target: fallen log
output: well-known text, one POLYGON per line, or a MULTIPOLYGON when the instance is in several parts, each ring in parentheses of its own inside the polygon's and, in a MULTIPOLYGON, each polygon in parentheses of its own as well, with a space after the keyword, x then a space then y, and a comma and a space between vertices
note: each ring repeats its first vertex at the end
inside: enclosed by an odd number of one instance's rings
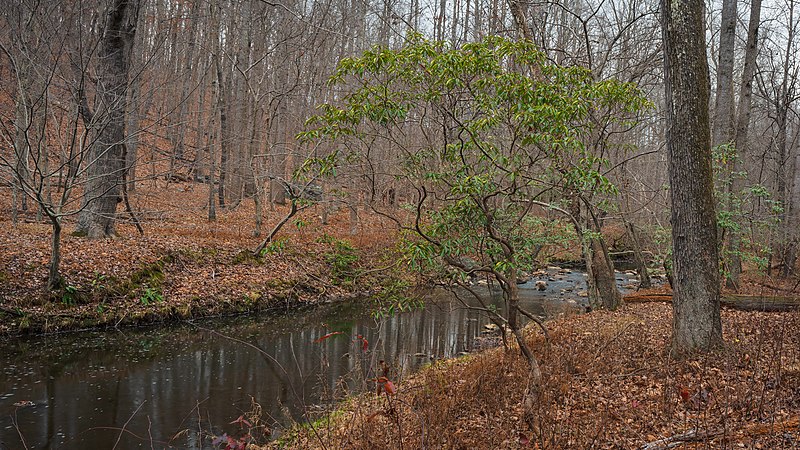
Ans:
MULTIPOLYGON (((685 432, 662 438, 643 444, 640 450, 666 450, 682 446, 689 443, 707 441, 724 435, 723 430, 713 430, 701 431, 697 429, 692 429, 685 432)), ((782 432, 794 432, 800 430, 800 416, 795 416, 783 421, 768 423, 755 423, 747 424, 741 427, 731 435, 727 437, 738 442, 743 438, 769 435, 782 432)))
MULTIPOLYGON (((721 296, 721 306, 744 311, 781 312, 800 310, 800 297, 782 296, 744 295, 725 294, 721 296)), ((659 293, 657 294, 632 294, 623 298, 624 302, 635 303, 660 302, 668 303, 672 301, 672 293, 659 293)))
POLYGON ((647 443, 641 447, 641 450, 665 450, 679 447, 691 442, 702 442, 716 437, 722 435, 722 431, 708 431, 702 432, 694 429, 687 432, 663 438, 647 443))

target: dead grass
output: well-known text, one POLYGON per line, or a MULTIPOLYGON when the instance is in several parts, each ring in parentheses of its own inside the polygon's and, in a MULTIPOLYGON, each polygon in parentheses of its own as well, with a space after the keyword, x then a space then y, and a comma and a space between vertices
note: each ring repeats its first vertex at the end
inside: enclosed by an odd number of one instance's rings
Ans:
POLYGON ((666 351, 671 327, 671 307, 662 303, 632 304, 616 312, 597 312, 549 323, 552 340, 548 345, 540 336, 531 336, 531 343, 540 358, 545 384, 533 417, 526 419, 522 404, 527 378, 526 366, 516 351, 508 352, 498 349, 431 367, 398 386, 396 397, 364 395, 338 413, 332 423, 318 426, 316 432, 301 431, 288 448, 407 448, 549 448, 553 449, 618 448, 641 448, 646 443, 693 431, 696 442, 671 441, 655 448, 745 448, 782 449, 800 448, 800 333, 800 313, 768 313, 723 311, 725 347, 712 353, 676 361, 666 351))

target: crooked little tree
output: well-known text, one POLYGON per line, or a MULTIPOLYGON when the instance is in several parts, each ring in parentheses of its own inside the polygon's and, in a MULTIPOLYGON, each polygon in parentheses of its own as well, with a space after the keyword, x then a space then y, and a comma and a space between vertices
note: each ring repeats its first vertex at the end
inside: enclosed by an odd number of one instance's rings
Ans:
POLYGON ((301 134, 302 139, 331 143, 331 154, 307 162, 317 173, 375 179, 378 175, 399 179, 411 186, 412 196, 402 211, 375 208, 377 212, 391 218, 405 234, 405 253, 412 266, 422 270, 455 269, 457 281, 469 273, 485 274, 501 286, 506 305, 504 313, 492 312, 494 318, 511 328, 537 379, 537 361, 519 333, 519 315, 527 313, 520 308, 516 280, 520 270, 531 268, 534 249, 555 235, 544 217, 544 208, 565 213, 586 243, 597 236, 569 209, 589 199, 587 192, 614 194, 615 189, 598 170, 604 162, 590 151, 600 130, 631 121, 648 103, 634 85, 611 80, 596 82, 584 68, 550 65, 530 41, 515 42, 494 36, 456 48, 412 34, 402 48, 395 50, 377 46, 358 57, 341 60, 330 82, 333 91, 341 94, 341 101, 322 105, 320 114, 309 119, 309 130, 301 134), (392 164, 378 164, 374 148, 393 148, 392 164))

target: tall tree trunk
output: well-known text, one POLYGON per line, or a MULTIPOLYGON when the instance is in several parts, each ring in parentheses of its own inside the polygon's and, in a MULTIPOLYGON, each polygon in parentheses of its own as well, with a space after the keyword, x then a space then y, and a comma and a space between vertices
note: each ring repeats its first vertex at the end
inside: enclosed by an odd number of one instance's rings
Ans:
POLYGON ((737 15, 737 0, 723 0, 718 61, 716 95, 713 124, 712 145, 715 146, 732 142, 734 133, 734 112, 733 79, 735 39, 737 15))
POLYGON ((223 73, 219 55, 215 55, 215 62, 217 78, 217 92, 220 127, 220 137, 219 141, 220 153, 219 180, 218 195, 220 208, 225 208, 225 185, 229 166, 228 162, 230 150, 229 145, 230 140, 228 119, 229 109, 227 98, 229 92, 227 80, 230 78, 223 75, 223 73))
POLYGON ((141 117, 139 110, 140 104, 139 98, 140 90, 140 80, 138 79, 131 84, 129 91, 129 104, 127 126, 126 135, 127 133, 126 146, 126 162, 125 162, 127 186, 126 188, 128 192, 135 192, 136 188, 136 166, 139 138, 139 129, 141 117))
POLYGON ((127 105, 128 75, 139 7, 139 0, 114 0, 107 14, 103 35, 100 44, 98 67, 99 67, 97 102, 95 117, 99 119, 98 135, 91 148, 92 158, 87 171, 88 177, 84 194, 84 208, 79 218, 78 231, 84 233, 91 239, 113 236, 115 232, 115 218, 117 203, 121 201, 120 186, 125 168, 125 117, 127 105))
POLYGON ((705 11, 703 0, 661 0, 661 12, 665 73, 667 130, 666 135, 668 152, 674 268, 673 323, 672 348, 679 353, 708 349, 722 344, 722 330, 720 317, 718 251, 708 106, 710 90, 709 86, 704 23, 705 11))
POLYGON ((794 260, 791 242, 795 233, 794 225, 787 220, 789 216, 787 210, 790 198, 788 190, 789 185, 787 181, 788 176, 787 171, 788 162, 787 150, 788 118, 793 97, 789 79, 792 62, 793 44, 795 33, 795 26, 793 21, 794 13, 794 0, 789 0, 788 34, 786 40, 786 50, 784 55, 782 79, 778 96, 775 103, 776 109, 776 123, 777 135, 775 139, 777 155, 776 184, 777 199, 785 207, 779 215, 781 228, 777 251, 782 276, 787 277, 794 273, 794 260))
MULTIPOLYGON (((718 58, 716 96, 712 134, 712 146, 717 146, 729 144, 734 140, 734 115, 733 76, 735 41, 737 14, 737 0, 723 0, 718 58)), ((728 268, 729 275, 727 282, 731 286, 735 285, 732 276, 738 278, 738 274, 741 270, 741 260, 737 257, 734 262, 730 260, 738 252, 738 241, 738 233, 732 228, 726 231, 724 246, 725 250, 723 260, 728 266, 739 265, 738 269, 728 268), (737 247, 735 251, 730 247, 737 247), (737 272, 734 276, 732 272, 737 272)), ((740 207, 735 198, 736 194, 732 184, 725 188, 730 189, 728 198, 729 200, 720 207, 731 212, 736 217, 736 212, 740 207)), ((733 171, 735 162, 731 161, 726 168, 730 170, 734 179, 738 175, 733 171)))
MULTIPOLYGON (((737 155, 733 162, 733 174, 739 173, 749 151, 748 134, 751 114, 752 100, 752 89, 756 66, 756 59, 758 52, 758 32, 760 24, 761 0, 752 0, 750 14, 745 54, 738 106, 738 114, 734 142, 737 155)), ((741 233, 732 229, 729 241, 729 247, 726 253, 730 254, 728 273, 729 273, 728 284, 730 288, 737 288, 742 270, 742 262, 740 254, 741 248, 741 233)), ((745 180, 741 177, 734 176, 731 189, 733 195, 739 195, 743 189, 745 180)))
MULTIPOLYGON (((787 220, 796 226, 800 221, 800 152, 796 152, 792 166, 792 182, 787 201, 787 220)), ((787 274, 793 274, 795 265, 797 261, 800 248, 800 235, 799 237, 796 229, 790 236, 786 245, 785 256, 786 266, 790 269, 787 274)))
POLYGON ((14 143, 14 181, 12 185, 12 222, 17 225, 19 218, 19 211, 27 211, 27 196, 25 188, 29 178, 28 167, 28 161, 30 153, 29 132, 32 126, 31 111, 29 107, 28 92, 30 87, 28 81, 27 62, 22 62, 16 66, 18 80, 17 95, 15 103, 16 113, 14 143))
MULTIPOLYGON (((187 47, 184 51, 184 60, 181 67, 183 70, 182 77, 185 78, 180 96, 177 100, 180 105, 179 112, 175 122, 177 126, 176 132, 171 136, 173 141, 174 150, 170 158, 169 176, 171 176, 176 170, 176 163, 179 168, 184 162, 186 150, 186 136, 190 121, 187 119, 188 109, 190 103, 189 98, 196 83, 196 78, 201 75, 197 69, 197 62, 195 55, 197 32, 200 26, 190 26, 189 35, 186 42, 187 47)), ((192 2, 190 17, 194 20, 199 20, 199 10, 202 2, 192 2)))
POLYGON ((652 286, 646 261, 640 244, 637 230, 635 225, 631 222, 623 218, 628 236, 630 240, 636 269, 640 279, 639 288, 643 289, 647 289, 652 286))

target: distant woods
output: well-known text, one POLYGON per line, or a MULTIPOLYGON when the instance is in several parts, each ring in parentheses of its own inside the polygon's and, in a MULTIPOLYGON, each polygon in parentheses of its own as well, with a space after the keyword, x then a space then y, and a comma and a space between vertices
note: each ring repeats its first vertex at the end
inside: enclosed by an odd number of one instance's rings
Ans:
MULTIPOLYGON (((151 193, 168 183, 191 182, 208 189, 206 212, 211 221, 221 212, 252 200, 256 204, 255 231, 261 233, 261 216, 277 215, 275 203, 284 200, 287 183, 311 183, 295 175, 308 158, 323 158, 338 149, 330 145, 299 143, 295 138, 320 104, 335 104, 359 86, 358 80, 332 86, 327 83, 341 59, 360 55, 376 44, 398 50, 414 31, 451 49, 495 35, 512 39, 528 38, 551 64, 586 68, 594 81, 615 80, 637 84, 655 107, 637 116, 636 128, 621 122, 602 130, 603 140, 585 141, 593 156, 607 161, 600 171, 618 191, 594 195, 591 205, 573 204, 591 237, 613 222, 634 233, 630 240, 664 258, 670 220, 664 112, 665 94, 661 28, 657 1, 570 0, 557 2, 407 0, 398 2, 364 0, 264 1, 103 0, 33 2, 10 0, 0 4, 0 182, 12 198, 12 219, 36 213, 60 231, 63 218, 81 216, 80 229, 91 237, 114 235, 113 221, 122 210, 123 196, 147 188, 151 193)), ((711 98, 709 104, 715 161, 714 184, 723 273, 735 288, 742 264, 791 276, 797 258, 800 205, 800 170, 798 96, 798 14, 795 0, 785 0, 762 12, 760 2, 725 1, 712 3, 707 18, 711 98)), ((415 186, 395 177, 399 147, 412 148, 427 138, 425 131, 369 141, 367 158, 339 168, 336 176, 319 183, 324 213, 335 207, 357 214, 378 205, 399 208, 415 202, 415 186)), ((432 122, 448 133, 458 128, 445 109, 430 110, 432 122)), ((549 191, 536 200, 550 204, 561 199, 549 191)), ((446 141, 454 143, 465 136, 450 134, 446 141)))

